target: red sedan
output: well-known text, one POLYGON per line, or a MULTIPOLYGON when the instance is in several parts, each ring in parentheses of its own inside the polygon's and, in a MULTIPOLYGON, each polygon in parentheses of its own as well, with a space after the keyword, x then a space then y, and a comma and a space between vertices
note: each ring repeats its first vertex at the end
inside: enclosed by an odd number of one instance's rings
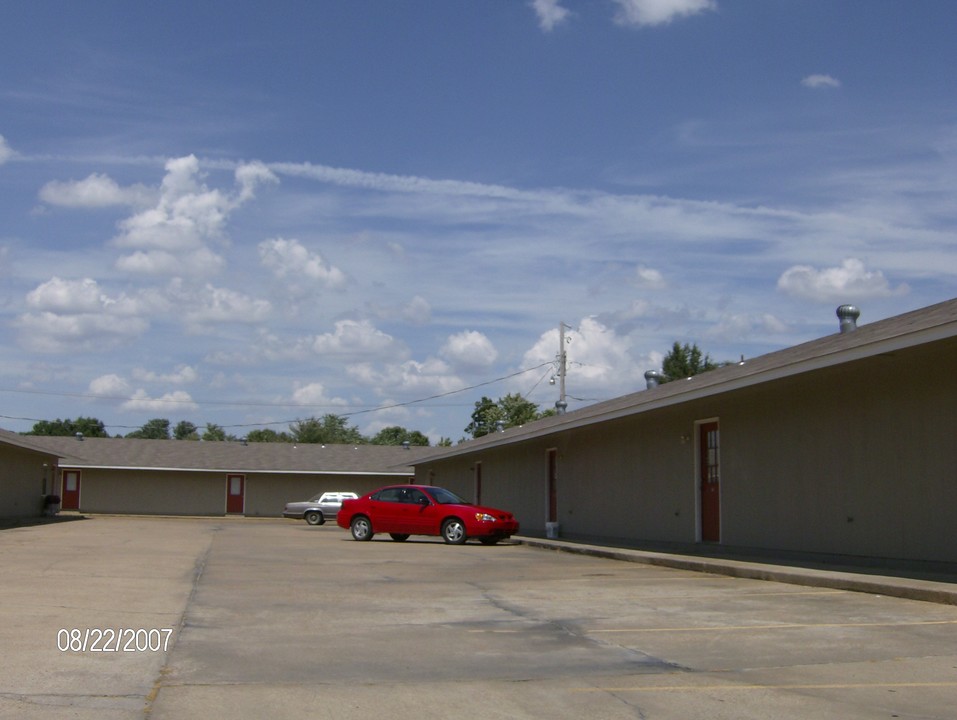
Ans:
POLYGON ((439 487, 416 485, 398 485, 382 488, 357 499, 344 500, 337 516, 337 524, 343 528, 350 529, 355 540, 368 541, 378 532, 389 533, 393 540, 400 542, 407 540, 410 535, 422 535, 441 536, 448 544, 463 544, 469 538, 476 538, 484 544, 492 545, 518 532, 519 524, 511 513, 493 508, 471 504, 450 491, 439 487))

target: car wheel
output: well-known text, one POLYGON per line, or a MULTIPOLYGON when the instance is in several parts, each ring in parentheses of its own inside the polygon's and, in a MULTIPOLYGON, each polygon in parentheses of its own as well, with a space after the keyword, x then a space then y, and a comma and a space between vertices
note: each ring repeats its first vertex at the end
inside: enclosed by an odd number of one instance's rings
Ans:
POLYGON ((497 544, 501 538, 493 536, 494 537, 483 537, 479 538, 480 542, 484 545, 489 545, 489 546, 497 544))
POLYGON ((441 533, 443 538, 446 543, 459 545, 465 543, 467 538, 465 525, 459 518, 450 518, 443 523, 441 533))
POLYGON ((367 541, 371 540, 374 534, 372 530, 371 523, 367 517, 363 516, 358 516, 352 519, 350 526, 352 534, 355 540, 360 541, 367 541))
POLYGON ((396 542, 404 542, 409 538, 410 534, 400 533, 390 533, 391 538, 396 542))
POLYGON ((317 511, 308 511, 304 516, 305 521, 310 525, 320 525, 324 524, 325 520, 321 512, 317 511))

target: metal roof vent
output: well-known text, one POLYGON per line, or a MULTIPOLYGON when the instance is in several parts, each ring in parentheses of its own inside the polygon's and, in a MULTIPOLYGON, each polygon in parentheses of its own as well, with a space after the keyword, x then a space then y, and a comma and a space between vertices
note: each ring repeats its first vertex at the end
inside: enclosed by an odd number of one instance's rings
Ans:
POLYGON ((646 389, 652 389, 659 386, 663 379, 663 375, 659 372, 655 370, 650 370, 643 373, 646 380, 646 389))
POLYGON ((76 432, 75 435, 76 440, 81 441, 85 438, 84 437, 82 432, 76 432))
POLYGON ((838 306, 836 313, 839 320, 839 325, 840 333, 844 333, 851 332, 857 329, 857 320, 861 313, 857 307, 849 304, 838 306))

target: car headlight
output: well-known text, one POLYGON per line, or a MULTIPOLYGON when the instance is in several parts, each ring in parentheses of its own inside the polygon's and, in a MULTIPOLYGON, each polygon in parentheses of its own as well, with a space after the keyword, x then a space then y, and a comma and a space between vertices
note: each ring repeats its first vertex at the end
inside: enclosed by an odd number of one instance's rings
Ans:
POLYGON ((497 520, 494 516, 487 513, 476 513, 474 518, 478 521, 483 522, 494 522, 497 520))

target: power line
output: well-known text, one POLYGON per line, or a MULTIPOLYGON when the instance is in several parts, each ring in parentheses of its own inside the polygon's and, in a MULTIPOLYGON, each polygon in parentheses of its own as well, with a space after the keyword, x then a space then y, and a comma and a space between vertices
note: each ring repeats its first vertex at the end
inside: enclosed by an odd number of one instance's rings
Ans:
MULTIPOLYGON (((379 406, 373 406, 350 412, 341 413, 341 417, 346 417, 402 407, 438 399, 497 383, 553 364, 549 361, 538 365, 517 371, 507 375, 468 386, 418 399, 379 406)), ((271 403, 247 401, 211 401, 163 399, 162 403, 192 405, 204 405, 246 407, 297 407, 299 403, 271 403)), ((0 388, 0 392, 78 398, 96 400, 131 401, 131 397, 34 390, 0 388)), ((218 427, 227 428, 239 428, 286 424, 295 423, 298 419, 252 423, 223 425, 218 427)), ((45 420, 40 419, 0 415, 0 418, 33 422, 41 422, 45 420)), ((103 424, 106 428, 137 429, 141 426, 114 425, 103 424)), ((319 408, 331 408, 342 409, 342 405, 308 405, 302 407, 319 408)), ((463 406, 464 404, 445 405, 446 407, 463 406)))
POLYGON ((547 365, 551 365, 551 362, 546 362, 534 367, 521 370, 506 376, 476 384, 471 386, 438 394, 421 399, 403 402, 345 414, 345 416, 349 416, 406 406, 444 397, 500 382, 541 368, 547 365))

